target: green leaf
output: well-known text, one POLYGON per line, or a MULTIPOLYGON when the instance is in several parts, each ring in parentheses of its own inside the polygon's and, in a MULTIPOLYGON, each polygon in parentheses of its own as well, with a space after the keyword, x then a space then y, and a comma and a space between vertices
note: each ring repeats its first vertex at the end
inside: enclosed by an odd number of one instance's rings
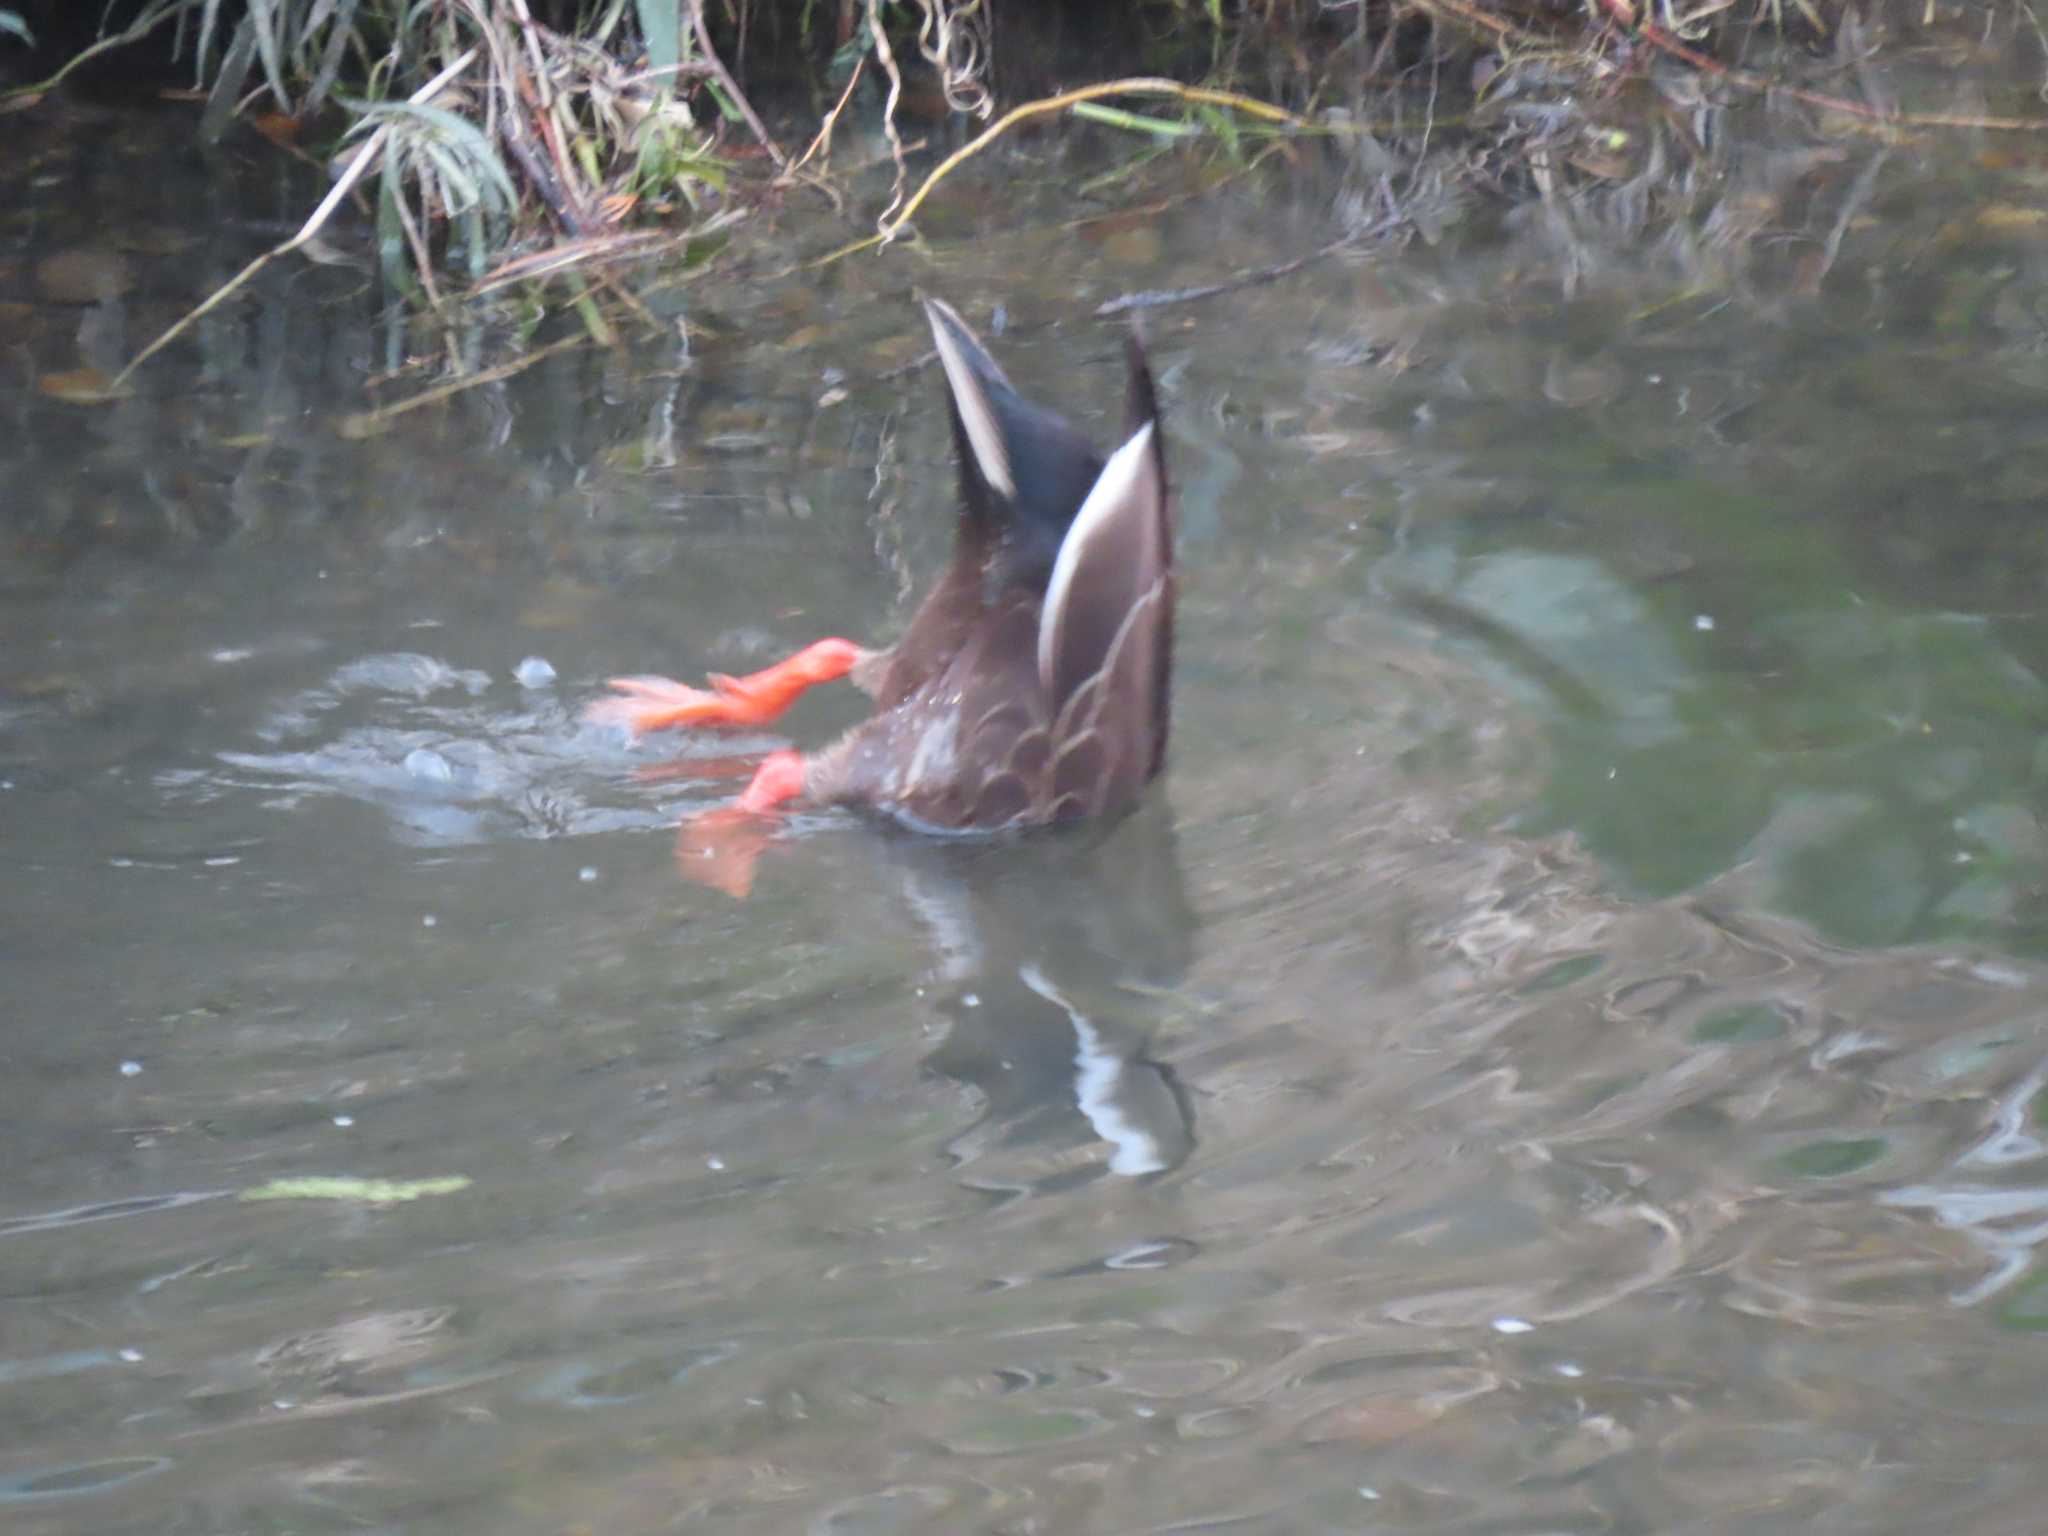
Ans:
POLYGON ((707 78, 703 82, 719 108, 722 116, 730 123, 741 123, 743 119, 736 105, 716 80, 707 78))
POLYGON ((512 179, 487 135, 477 125, 447 109, 405 102, 375 103, 346 98, 342 104, 361 115, 352 132, 359 131, 367 123, 388 123, 398 135, 443 145, 457 152, 470 173, 478 178, 478 196, 494 208, 510 211, 519 201, 512 179))
POLYGON ((1236 116, 1205 103, 1196 105, 1195 112, 1221 139, 1226 156, 1234 163, 1243 159, 1238 125, 1236 116))
POLYGON ((1148 133, 1161 138, 1185 138, 1202 136, 1204 129, 1192 123, 1169 120, 1090 102, 1079 102, 1069 108, 1074 116, 1128 130, 1148 133))
POLYGON ((421 145, 421 152, 434 167, 441 179, 444 203, 450 215, 478 207, 483 198, 482 191, 475 179, 468 174, 457 157, 442 145, 429 141, 421 145))
POLYGON ((457 233, 457 243, 473 281, 482 277, 489 266, 490 248, 483 213, 479 208, 471 207, 455 215, 453 220, 457 233))
POLYGON ((256 30, 253 16, 245 16, 228 47, 201 117, 200 135, 203 142, 217 142, 223 134, 239 100, 257 48, 256 30))
POLYGON ((663 75, 665 81, 672 81, 674 70, 681 60, 680 14, 682 0, 636 0, 641 33, 647 45, 650 67, 663 75))
POLYGON ((403 194, 404 174, 402 158, 388 153, 379 180, 377 243, 380 269, 388 285, 409 299, 418 297, 419 286, 407 256, 408 247, 404 232, 400 201, 403 194))
POLYGON ((248 0, 246 23, 254 27, 258 49, 273 99, 278 109, 290 115, 293 109, 284 71, 282 30, 285 22, 276 0, 248 0))
POLYGON ((19 37, 31 47, 35 46, 35 40, 26 23, 18 13, 12 10, 0 9, 0 32, 7 32, 19 37))
POLYGON ((325 102, 339 74, 349 41, 354 34, 354 18, 360 0, 338 0, 322 57, 312 76, 304 104, 306 111, 316 110, 325 102))
POLYGON ((572 273, 571 277, 575 295, 572 304, 593 342, 602 347, 613 345, 615 338, 581 275, 572 273))

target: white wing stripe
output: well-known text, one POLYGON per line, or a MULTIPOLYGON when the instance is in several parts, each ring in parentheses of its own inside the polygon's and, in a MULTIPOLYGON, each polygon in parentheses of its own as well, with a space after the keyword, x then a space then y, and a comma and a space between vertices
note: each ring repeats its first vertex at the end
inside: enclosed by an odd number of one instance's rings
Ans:
POLYGON ((1148 468, 1155 423, 1148 422, 1110 457, 1066 533, 1055 562, 1040 615, 1037 656, 1041 685, 1050 697, 1053 681, 1055 638, 1074 577, 1085 556, 1088 545, 1110 525, 1119 509, 1126 504, 1148 468))
POLYGON ((948 326, 935 315, 930 319, 935 342, 955 403, 983 478, 1004 500, 1015 501, 1015 485, 1003 437, 982 384, 948 326))

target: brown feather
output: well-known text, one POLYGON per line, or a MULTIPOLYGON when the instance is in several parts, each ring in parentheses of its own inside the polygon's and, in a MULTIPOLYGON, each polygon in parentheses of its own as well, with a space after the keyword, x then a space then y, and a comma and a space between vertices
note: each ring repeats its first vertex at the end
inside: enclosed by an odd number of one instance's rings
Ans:
POLYGON ((875 714, 805 763, 806 794, 814 800, 867 805, 925 827, 962 830, 1044 823, 1125 810, 1163 766, 1168 732, 1173 605, 1171 512, 1154 388, 1136 337, 1131 340, 1127 408, 1136 419, 1124 445, 1105 465, 1065 422, 1022 400, 954 311, 928 302, 949 386, 949 409, 961 465, 962 512, 953 557, 894 650, 865 663, 855 679, 876 696, 875 714), (1028 499, 1028 520, 1065 530, 1051 560, 1020 552, 1019 511, 1007 498, 1028 499))

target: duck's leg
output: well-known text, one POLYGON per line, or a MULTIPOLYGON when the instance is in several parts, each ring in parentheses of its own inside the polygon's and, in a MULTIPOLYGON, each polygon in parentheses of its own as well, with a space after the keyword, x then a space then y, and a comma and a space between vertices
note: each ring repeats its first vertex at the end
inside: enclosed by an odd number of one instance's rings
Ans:
POLYGON ((694 688, 662 677, 624 677, 607 680, 618 696, 596 701, 585 709, 585 719, 598 723, 623 725, 635 733, 686 725, 750 725, 766 723, 781 715, 808 687, 845 677, 870 654, 863 648, 846 639, 828 638, 813 643, 784 661, 743 677, 711 673, 709 690, 694 688))
POLYGON ((691 817, 678 831, 676 855, 680 870, 687 878, 743 900, 751 890, 756 864, 774 830, 776 809, 804 792, 805 766, 801 753, 783 749, 766 757, 747 789, 733 805, 716 808, 691 817))
POLYGON ((802 754, 794 750, 784 749, 772 753, 761 763, 749 785, 736 803, 736 810, 755 815, 770 813, 785 803, 801 796, 804 792, 806 766, 802 754))

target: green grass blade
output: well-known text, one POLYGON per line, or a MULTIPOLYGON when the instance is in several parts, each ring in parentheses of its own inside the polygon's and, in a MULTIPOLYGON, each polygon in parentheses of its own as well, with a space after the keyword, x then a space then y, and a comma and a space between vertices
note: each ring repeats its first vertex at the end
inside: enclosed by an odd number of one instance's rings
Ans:
POLYGON ((326 100, 338 76, 350 39, 354 32, 354 19, 360 0, 340 0, 335 6, 323 56, 312 77, 305 103, 307 110, 317 110, 326 100))
POLYGON ((518 205, 518 195, 511 177, 487 135, 477 125, 446 109, 407 102, 373 103, 344 98, 343 104, 362 116, 354 132, 371 122, 389 122, 396 133, 437 142, 455 151, 466 166, 479 178, 481 196, 487 191, 494 206, 510 210, 518 205))
POLYGON ((285 22, 278 0, 247 0, 248 10, 244 23, 254 28, 258 54, 276 107, 288 115, 292 113, 292 97, 286 81, 282 32, 285 22))
POLYGON ((1090 102, 1079 102, 1069 109, 1074 116, 1131 131, 1148 133, 1156 137, 1178 139, 1202 136, 1204 129, 1194 124, 1163 119, 1090 102))
MULTIPOLYGON (((650 65, 657 73, 672 72, 681 59, 680 11, 685 0, 635 0, 642 35, 647 47, 650 65)), ((664 80, 672 80, 672 73, 663 73, 664 80)))
POLYGON ((216 142, 222 137, 239 101, 257 46, 254 16, 245 16, 232 38, 210 92, 200 121, 200 135, 204 142, 216 142))

